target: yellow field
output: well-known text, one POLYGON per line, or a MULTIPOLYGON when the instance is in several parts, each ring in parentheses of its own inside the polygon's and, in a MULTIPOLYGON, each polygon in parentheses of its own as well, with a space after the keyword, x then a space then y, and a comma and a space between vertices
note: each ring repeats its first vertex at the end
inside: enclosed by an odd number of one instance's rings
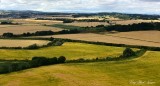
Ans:
POLYGON ((93 63, 84 63, 66 64, 47 66, 30 69, 18 72, 7 74, 0 75, 0 86, 50 86, 159 86, 160 82, 160 75, 160 71, 159 67, 160 65, 160 61, 159 56, 160 58, 160 52, 154 52, 148 51, 145 55, 136 59, 124 61, 101 62, 93 63))
MULTIPOLYGON (((104 46, 102 45, 97 45, 81 43, 68 42, 66 43, 65 43, 61 46, 55 46, 43 48, 35 50, 12 50, 4 49, 0 49, 0 59, 17 59, 19 60, 30 59, 35 56, 42 56, 51 58, 54 57, 64 56, 68 59, 72 59, 87 58, 85 59, 92 58, 102 57, 113 56, 117 56, 121 55, 123 50, 125 49, 121 47, 104 46)), ((18 44, 20 44, 19 42, 18 44)))
MULTIPOLYGON (((160 47, 160 38, 159 40, 160 35, 160 31, 137 31, 133 32, 129 32, 121 33, 116 33, 110 34, 112 33, 107 33, 103 34, 105 33, 98 34, 90 33, 74 34, 58 35, 53 35, 53 37, 58 38, 64 38, 78 40, 92 41, 97 42, 102 42, 111 43, 122 44, 135 45, 150 46, 160 47)), ((52 36, 44 36, 44 38, 47 37, 47 38, 52 36)))
POLYGON ((45 45, 50 41, 38 40, 14 40, 4 39, 0 39, 0 47, 26 47, 33 44, 41 45, 45 45))
POLYGON ((59 28, 51 27, 39 25, 0 25, 0 35, 4 34, 2 33, 10 32, 16 34, 20 34, 28 32, 44 31, 51 30, 57 32, 57 31, 61 31, 63 29, 59 28))

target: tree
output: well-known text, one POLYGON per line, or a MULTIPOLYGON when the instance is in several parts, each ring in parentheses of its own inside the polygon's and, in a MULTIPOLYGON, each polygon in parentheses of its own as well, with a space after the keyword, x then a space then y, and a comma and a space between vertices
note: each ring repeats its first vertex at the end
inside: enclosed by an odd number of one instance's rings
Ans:
POLYGON ((1 36, 9 38, 14 37, 14 34, 12 33, 3 33, 3 35, 1 36))
POLYGON ((130 48, 126 48, 123 52, 123 57, 128 57, 135 56, 135 52, 130 48))
POLYGON ((60 56, 58 59, 58 63, 64 63, 66 59, 64 56, 60 56))

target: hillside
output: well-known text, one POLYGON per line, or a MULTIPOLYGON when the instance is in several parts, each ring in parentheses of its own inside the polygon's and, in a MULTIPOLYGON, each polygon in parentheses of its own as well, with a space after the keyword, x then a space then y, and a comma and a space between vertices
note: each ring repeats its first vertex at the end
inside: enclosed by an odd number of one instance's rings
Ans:
POLYGON ((0 80, 0 85, 5 86, 28 86, 32 85, 37 86, 64 86, 78 86, 76 85, 83 86, 133 86, 137 85, 144 86, 158 86, 160 83, 159 79, 160 79, 159 75, 160 69, 159 71, 160 61, 160 52, 156 52, 148 51, 145 55, 136 59, 124 61, 103 62, 89 63, 81 63, 67 64, 46 66, 38 68, 35 68, 18 72, 8 74, 0 75, 1 81, 0 80))

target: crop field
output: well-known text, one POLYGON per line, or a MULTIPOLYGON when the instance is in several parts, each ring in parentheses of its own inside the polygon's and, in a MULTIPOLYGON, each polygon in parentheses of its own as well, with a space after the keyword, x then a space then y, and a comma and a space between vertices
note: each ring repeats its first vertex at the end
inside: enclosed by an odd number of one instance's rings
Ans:
POLYGON ((60 23, 61 25, 62 21, 58 21, 48 20, 42 20, 28 19, 13 19, 14 22, 24 24, 30 24, 28 25, 33 24, 31 25, 36 24, 40 25, 45 24, 50 25, 55 24, 59 24, 60 23))
POLYGON ((145 22, 149 22, 147 23, 152 22, 160 22, 159 20, 116 20, 112 22, 115 24, 126 25, 131 24, 135 24, 145 22))
MULTIPOLYGON (((160 31, 136 31, 134 32, 130 32, 114 33, 103 33, 99 34, 89 33, 73 34, 59 35, 54 35, 51 37, 60 38, 64 38, 68 39, 81 40, 89 41, 100 42, 113 43, 120 44, 135 45, 151 46, 160 47, 160 41, 159 39, 160 35, 160 31)), ((41 38, 47 38, 52 36, 45 36, 41 38)))
POLYGON ((45 45, 50 41, 40 40, 16 40, 4 39, 0 39, 0 47, 26 47, 33 44, 36 44, 42 46, 40 45, 45 45))
POLYGON ((0 35, 4 34, 2 33, 10 32, 16 34, 20 34, 28 32, 44 31, 45 29, 45 31, 50 30, 57 32, 57 31, 61 31, 63 29, 59 28, 51 27, 39 25, 0 25, 0 35))
POLYGON ((106 22, 78 22, 68 23, 64 25, 69 25, 83 27, 88 27, 86 26, 90 27, 93 26, 94 27, 98 25, 107 25, 114 24, 112 25, 116 24, 121 25, 136 24, 144 22, 149 22, 147 23, 152 22, 160 22, 159 20, 111 20, 111 23, 110 24, 106 22))
POLYGON ((90 63, 77 63, 67 64, 55 65, 47 66, 36 68, 25 70, 20 72, 16 72, 8 74, 0 75, 1 80, 0 81, 0 85, 3 86, 32 86, 30 85, 39 86, 37 85, 46 86, 96 86, 158 86, 160 83, 159 78, 160 80, 160 73, 159 75, 160 69, 159 70, 160 62, 160 52, 158 52, 148 51, 145 55, 136 59, 129 60, 123 61, 102 62, 90 63))
POLYGON ((124 48, 107 46, 97 45, 81 43, 76 43, 68 42, 66 43, 65 43, 61 46, 55 46, 51 47, 43 48, 36 50, 12 50, 0 49, 0 59, 17 59, 19 60, 30 59, 35 56, 40 56, 51 57, 55 57, 64 56, 68 59, 72 59, 87 58, 93 58, 102 57, 113 56, 117 56, 121 55, 123 50, 124 50, 124 48))
POLYGON ((83 27, 88 27, 86 26, 90 27, 93 26, 94 27, 98 25, 110 25, 106 22, 75 22, 71 23, 68 23, 64 25, 69 25, 83 27))

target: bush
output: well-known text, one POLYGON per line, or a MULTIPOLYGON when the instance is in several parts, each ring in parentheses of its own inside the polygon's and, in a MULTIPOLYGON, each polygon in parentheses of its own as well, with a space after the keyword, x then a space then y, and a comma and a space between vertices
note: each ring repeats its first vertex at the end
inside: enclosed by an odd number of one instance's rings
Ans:
POLYGON ((58 63, 64 63, 66 59, 64 56, 60 56, 58 59, 58 63))
POLYGON ((134 51, 130 48, 126 48, 123 52, 123 57, 128 57, 135 56, 136 55, 134 51))
POLYGON ((38 49, 40 47, 36 44, 32 44, 34 45, 31 45, 25 48, 26 49, 38 49))
POLYGON ((48 65, 49 63, 47 58, 43 57, 33 57, 31 63, 32 67, 35 67, 44 65, 48 65))
POLYGON ((9 38, 14 37, 14 34, 12 33, 3 33, 3 35, 1 36, 9 38))
POLYGON ((57 57, 52 57, 54 58, 49 58, 49 64, 57 64, 58 62, 58 61, 57 57))

